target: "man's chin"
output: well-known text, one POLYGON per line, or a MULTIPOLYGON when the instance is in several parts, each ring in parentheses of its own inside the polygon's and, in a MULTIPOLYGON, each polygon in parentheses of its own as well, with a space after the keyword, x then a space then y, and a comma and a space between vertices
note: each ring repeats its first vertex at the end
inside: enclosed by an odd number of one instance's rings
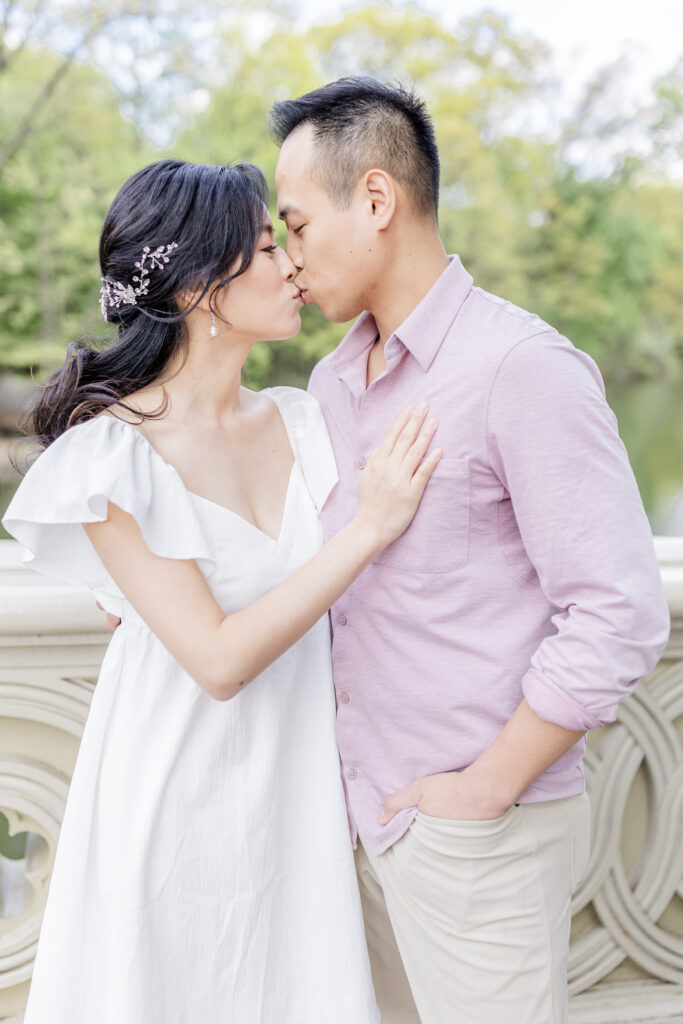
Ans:
POLYGON ((350 311, 346 308, 342 308, 316 300, 312 298, 308 298, 306 305, 316 305, 322 314, 329 322, 343 324, 347 323, 356 318, 364 310, 360 309, 356 312, 350 311))

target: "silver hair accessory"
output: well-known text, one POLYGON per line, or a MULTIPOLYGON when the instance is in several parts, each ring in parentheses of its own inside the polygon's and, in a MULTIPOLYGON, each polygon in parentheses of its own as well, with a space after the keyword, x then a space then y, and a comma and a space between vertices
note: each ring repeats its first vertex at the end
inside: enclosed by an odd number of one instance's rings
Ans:
POLYGON ((148 246, 144 246, 140 260, 135 263, 135 267, 140 273, 133 276, 131 284, 126 284, 101 277, 102 285, 100 292, 100 306, 104 320, 108 320, 107 309, 112 307, 119 308, 126 305, 137 305, 137 298, 148 294, 149 276, 150 271, 157 268, 163 269, 169 261, 169 257, 178 247, 178 243, 174 242, 168 245, 162 245, 153 250, 148 246))

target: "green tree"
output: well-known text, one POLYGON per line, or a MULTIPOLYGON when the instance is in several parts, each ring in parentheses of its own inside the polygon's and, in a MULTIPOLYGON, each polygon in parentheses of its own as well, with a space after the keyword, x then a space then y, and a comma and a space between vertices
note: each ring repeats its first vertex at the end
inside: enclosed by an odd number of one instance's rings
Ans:
MULTIPOLYGON (((0 367, 22 371, 47 369, 63 358, 66 341, 83 333, 104 328, 98 310, 97 244, 103 217, 116 189, 127 176, 150 159, 133 126, 122 118, 117 107, 119 98, 108 79, 90 67, 75 67, 53 100, 52 115, 39 131, 31 135, 7 165, 0 183, 0 263, 3 269, 3 286, 0 292, 0 367)), ((4 134, 4 121, 22 93, 60 59, 53 54, 25 52, 15 63, 12 75, 0 79, 0 131, 4 134)))
MULTIPOLYGON (((399 10, 373 3, 306 30, 294 30, 284 8, 262 3, 168 0, 150 6, 142 0, 115 0, 92 9, 80 31, 99 26, 84 52, 91 63, 70 65, 0 174, 0 252, 4 276, 0 299, 0 363, 4 367, 48 369, 72 336, 98 327, 96 243, 103 214, 115 191, 131 172, 162 153, 150 143, 178 130, 169 152, 187 159, 218 163, 249 159, 261 166, 272 184, 277 152, 264 127, 273 100, 296 96, 340 75, 357 74, 416 82, 434 117, 442 163, 440 225, 448 250, 458 252, 478 284, 538 312, 596 357, 607 377, 674 374, 683 353, 683 324, 680 265, 683 245, 683 191, 669 175, 680 156, 683 133, 683 71, 679 66, 659 81, 651 98, 630 115, 619 106, 626 67, 621 61, 595 75, 571 113, 558 125, 548 78, 548 51, 536 38, 511 32, 506 20, 490 13, 461 20, 454 29, 415 7, 399 10), (115 51, 112 12, 124 23, 130 44, 115 51), (115 53, 110 79, 93 69, 115 53)), ((42 87, 57 74, 80 25, 77 18, 59 25, 60 1, 50 12, 50 32, 40 22, 32 37, 49 38, 63 53, 31 50, 31 32, 22 46, 8 47, 8 16, 0 26, 0 146, 13 138, 42 87)), ((293 341, 255 347, 247 368, 248 380, 257 387, 275 380, 304 384, 312 364, 337 344, 346 326, 328 324, 314 307, 303 310, 303 333, 293 341)), ((15 11, 30 12, 32 0, 4 0, 15 11)))

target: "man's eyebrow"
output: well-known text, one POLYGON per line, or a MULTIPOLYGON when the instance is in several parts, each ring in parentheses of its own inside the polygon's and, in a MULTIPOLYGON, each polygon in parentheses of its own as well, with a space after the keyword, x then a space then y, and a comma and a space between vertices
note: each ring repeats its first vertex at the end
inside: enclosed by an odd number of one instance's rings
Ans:
POLYGON ((278 214, 279 219, 285 221, 290 214, 295 214, 300 212, 295 206, 289 205, 290 206, 285 206, 279 209, 278 214))

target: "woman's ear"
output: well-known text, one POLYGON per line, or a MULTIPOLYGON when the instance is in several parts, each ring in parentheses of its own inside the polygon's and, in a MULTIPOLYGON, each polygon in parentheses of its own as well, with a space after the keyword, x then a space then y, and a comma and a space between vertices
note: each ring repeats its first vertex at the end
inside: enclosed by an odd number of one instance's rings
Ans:
POLYGON ((199 302, 197 302, 198 297, 201 293, 201 288, 196 288, 192 289, 184 289, 175 295, 176 302, 179 312, 185 313, 192 308, 197 308, 209 312, 210 308, 209 303, 210 291, 204 294, 199 302))
POLYGON ((371 169, 364 175, 363 184, 369 209, 373 218, 376 230, 386 230, 391 223, 396 211, 397 203, 397 187, 392 177, 382 170, 378 169, 371 169))

